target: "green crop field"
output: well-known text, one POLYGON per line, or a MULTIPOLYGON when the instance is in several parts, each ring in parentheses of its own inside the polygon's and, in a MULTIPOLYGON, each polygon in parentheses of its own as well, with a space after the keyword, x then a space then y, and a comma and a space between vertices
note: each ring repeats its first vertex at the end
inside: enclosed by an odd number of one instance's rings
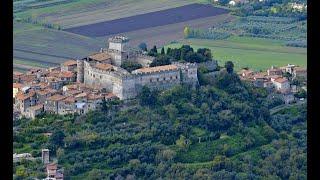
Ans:
POLYGON ((307 62, 307 48, 286 47, 283 41, 266 39, 246 37, 237 37, 233 36, 225 40, 211 40, 189 39, 182 40, 176 43, 169 44, 164 47, 166 48, 170 47, 172 48, 179 47, 183 44, 187 44, 191 45, 194 49, 203 48, 207 48, 211 49, 214 59, 218 60, 219 64, 223 65, 225 61, 229 60, 233 61, 237 70, 238 70, 244 67, 248 67, 257 70, 264 70, 268 68, 273 65, 276 66, 283 66, 287 64, 295 64, 306 68, 307 62))

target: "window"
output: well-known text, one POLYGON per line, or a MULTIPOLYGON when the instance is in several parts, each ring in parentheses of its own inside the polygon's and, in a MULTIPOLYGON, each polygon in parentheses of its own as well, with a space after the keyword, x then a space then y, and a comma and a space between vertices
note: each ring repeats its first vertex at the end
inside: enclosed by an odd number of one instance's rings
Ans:
POLYGON ((100 79, 102 79, 102 76, 100 74, 100 79))
POLYGON ((152 79, 150 79, 150 82, 152 82, 152 79))
POLYGON ((159 81, 159 78, 157 78, 157 81, 159 81))

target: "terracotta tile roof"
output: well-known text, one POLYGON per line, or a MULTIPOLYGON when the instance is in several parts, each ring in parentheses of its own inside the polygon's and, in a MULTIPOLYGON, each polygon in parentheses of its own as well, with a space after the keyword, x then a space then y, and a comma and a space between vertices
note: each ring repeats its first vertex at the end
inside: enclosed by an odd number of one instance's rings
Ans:
POLYGON ((23 93, 19 93, 16 95, 16 99, 19 100, 25 100, 35 95, 35 93, 36 92, 32 91, 26 94, 23 93))
POLYGON ((25 75, 20 77, 21 81, 26 82, 31 82, 35 80, 36 80, 36 75, 25 75))
POLYGON ((103 96, 101 94, 97 94, 91 93, 89 94, 88 95, 88 100, 94 100, 99 99, 103 99, 103 96))
POLYGON ((109 93, 105 95, 105 99, 110 99, 118 97, 116 95, 112 93, 109 93))
POLYGON ((52 101, 59 101, 65 99, 66 97, 62 95, 58 94, 52 96, 47 98, 47 100, 52 101))
POLYGON ((43 104, 39 104, 34 106, 29 107, 30 110, 38 110, 42 108, 43 108, 43 104))
POLYGON ((18 88, 19 89, 23 87, 23 84, 19 83, 13 83, 13 88, 18 88))
POLYGON ((70 103, 74 103, 75 102, 75 98, 71 96, 67 97, 66 99, 62 100, 63 102, 70 103))
POLYGON ((246 76, 250 75, 254 73, 252 70, 248 70, 244 69, 240 71, 241 76, 243 74, 246 76))
POLYGON ((109 70, 113 69, 113 66, 110 64, 96 64, 96 66, 95 67, 99 69, 105 70, 109 70))
POLYGON ((42 89, 44 90, 39 90, 35 92, 40 95, 45 95, 50 94, 50 91, 47 89, 42 89))
POLYGON ((47 170, 57 170, 57 164, 53 163, 52 163, 50 164, 49 164, 46 166, 47 170))
POLYGON ((66 91, 66 94, 72 95, 76 95, 81 93, 81 91, 77 90, 70 90, 66 91))
POLYGON ((58 91, 54 89, 50 88, 45 89, 47 90, 52 94, 59 92, 58 91))
POLYGON ((95 53, 89 56, 87 56, 91 59, 98 61, 102 61, 111 59, 111 56, 108 54, 104 52, 98 52, 100 53, 95 53))
POLYGON ((50 71, 48 74, 48 77, 58 77, 61 71, 56 70, 52 70, 54 71, 50 71))
POLYGON ((68 90, 73 89, 77 89, 78 88, 78 84, 70 84, 68 85, 64 85, 65 88, 68 88, 68 90))
POLYGON ((87 97, 87 93, 83 92, 85 93, 81 93, 75 96, 75 98, 78 98, 87 97))
POLYGON ((17 76, 21 76, 25 74, 17 71, 15 71, 14 70, 13 75, 17 76))
POLYGON ((275 81, 279 83, 283 83, 288 81, 288 79, 281 77, 274 80, 275 81))
POLYGON ((73 72, 69 71, 62 71, 64 72, 60 72, 58 76, 58 77, 63 78, 61 77, 66 78, 70 78, 74 76, 75 74, 73 72))
POLYGON ((70 66, 77 65, 77 61, 75 60, 68 60, 64 62, 63 65, 66 66, 70 66))
POLYGON ((158 66, 154 67, 142 68, 135 70, 134 72, 140 73, 155 72, 170 70, 176 70, 177 68, 177 66, 175 65, 165 65, 163 66, 158 66))

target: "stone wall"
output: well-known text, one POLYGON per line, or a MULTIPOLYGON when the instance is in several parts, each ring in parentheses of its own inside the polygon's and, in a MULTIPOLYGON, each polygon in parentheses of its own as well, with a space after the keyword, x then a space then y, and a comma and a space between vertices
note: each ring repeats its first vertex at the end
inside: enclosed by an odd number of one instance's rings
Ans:
POLYGON ((106 71, 102 70, 92 67, 91 66, 89 62, 84 62, 84 84, 90 86, 94 88, 105 88, 107 92, 113 92, 115 95, 122 94, 121 85, 122 87, 122 76, 121 74, 116 72, 117 71, 106 71))
POLYGON ((79 83, 83 83, 84 81, 84 60, 77 60, 77 82, 79 83))
POLYGON ((206 67, 209 71, 213 71, 217 69, 218 64, 216 60, 211 60, 213 61, 210 61, 199 63, 200 64, 197 66, 201 67, 200 66, 206 67))

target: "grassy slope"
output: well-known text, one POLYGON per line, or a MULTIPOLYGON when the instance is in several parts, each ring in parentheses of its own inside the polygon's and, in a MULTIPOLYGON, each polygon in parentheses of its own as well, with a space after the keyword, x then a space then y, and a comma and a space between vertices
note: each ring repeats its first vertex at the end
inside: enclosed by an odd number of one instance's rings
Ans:
POLYGON ((184 40, 178 43, 170 44, 164 47, 179 47, 183 44, 189 44, 193 47, 197 49, 203 47, 209 48, 212 50, 214 59, 217 59, 221 66, 226 61, 231 59, 234 63, 237 70, 243 67, 247 67, 251 68, 255 70, 264 70, 268 68, 273 65, 278 66, 283 66, 287 64, 294 64, 306 67, 307 63, 307 49, 303 48, 285 47, 282 41, 263 39, 258 38, 238 37, 232 37, 226 40, 208 40, 190 39, 184 40))

